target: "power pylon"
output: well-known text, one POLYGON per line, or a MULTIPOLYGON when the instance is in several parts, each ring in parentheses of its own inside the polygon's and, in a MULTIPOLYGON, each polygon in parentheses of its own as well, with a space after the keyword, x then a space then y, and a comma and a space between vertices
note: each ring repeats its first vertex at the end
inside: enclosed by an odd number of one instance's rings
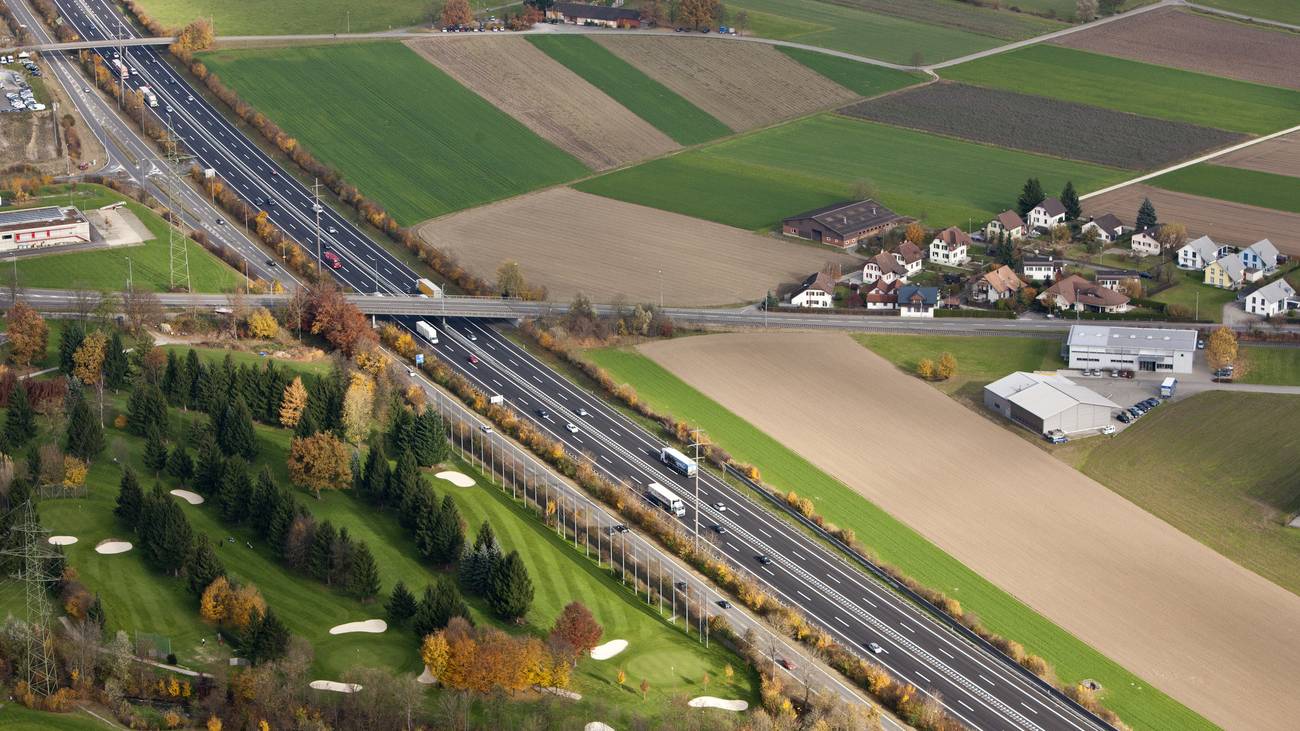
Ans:
POLYGON ((53 616, 49 601, 49 590, 55 579, 48 574, 48 562, 58 557, 49 544, 47 532, 40 524, 34 507, 30 499, 14 509, 16 519, 10 531, 17 539, 13 546, 4 550, 3 554, 18 558, 21 564, 15 577, 24 584, 26 598, 25 655, 24 677, 33 693, 44 698, 57 689, 53 651, 53 616))
POLYGON ((179 175, 179 165, 182 159, 192 159, 190 155, 180 155, 178 142, 171 134, 171 116, 169 112, 167 120, 167 136, 162 140, 167 157, 167 172, 164 177, 167 200, 166 204, 172 220, 168 230, 169 258, 169 275, 170 291, 182 290, 188 293, 192 291, 188 258, 188 245, 184 237, 178 234, 177 226, 181 220, 176 207, 176 179, 179 175))

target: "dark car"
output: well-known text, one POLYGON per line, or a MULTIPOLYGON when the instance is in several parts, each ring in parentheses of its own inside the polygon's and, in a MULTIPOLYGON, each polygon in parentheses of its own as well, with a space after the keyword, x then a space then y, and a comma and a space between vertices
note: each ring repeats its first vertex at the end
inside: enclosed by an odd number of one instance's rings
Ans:
POLYGON ((550 411, 544 408, 540 408, 536 410, 536 415, 540 418, 546 419, 550 417, 550 411))
POLYGON ((265 264, 269 267, 276 267, 277 263, 272 259, 266 259, 265 264))
POLYGON ((761 555, 756 556, 756 560, 762 565, 768 565, 772 563, 772 559, 768 556, 764 554, 759 554, 761 555))
POLYGON ((626 525, 622 524, 617 524, 614 528, 616 532, 621 533, 628 533, 630 529, 626 525))
POLYGON ((684 581, 677 581, 674 585, 678 590, 685 591, 687 590, 687 583, 684 581))
POLYGON ((716 524, 713 526, 713 530, 720 535, 724 535, 728 533, 728 531, 726 527, 720 524, 716 524))
POLYGON ((1131 422, 1133 418, 1125 411, 1123 411, 1118 414, 1117 419, 1123 423, 1127 424, 1131 422))
POLYGON ((797 667, 795 663, 790 660, 785 658, 781 658, 778 663, 784 668, 788 670, 793 670, 797 667))
POLYGON ((731 608, 731 604, 726 599, 721 599, 716 602, 719 607, 723 609, 727 609, 731 608))

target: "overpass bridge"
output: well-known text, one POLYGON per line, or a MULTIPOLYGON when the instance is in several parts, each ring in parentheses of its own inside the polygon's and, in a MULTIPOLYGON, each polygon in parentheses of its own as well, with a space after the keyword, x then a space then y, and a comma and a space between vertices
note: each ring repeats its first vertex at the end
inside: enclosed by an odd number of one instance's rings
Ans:
POLYGON ((167 46, 176 41, 176 37, 148 37, 113 40, 83 40, 68 42, 43 43, 21 46, 0 47, 0 51, 6 54, 22 52, 50 52, 73 51, 88 49, 148 46, 167 46))

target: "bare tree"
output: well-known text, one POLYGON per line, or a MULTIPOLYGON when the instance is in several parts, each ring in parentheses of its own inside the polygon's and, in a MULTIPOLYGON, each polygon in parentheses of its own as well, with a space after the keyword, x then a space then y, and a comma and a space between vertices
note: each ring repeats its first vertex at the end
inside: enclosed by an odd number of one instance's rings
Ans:
POLYGON ((164 314, 163 307, 160 300, 156 294, 150 291, 134 290, 122 293, 122 308, 128 327, 132 332, 137 334, 149 327, 155 327, 162 322, 164 314))
POLYGON ((84 321, 89 319, 90 315, 97 307, 100 299, 97 292, 84 286, 84 283, 77 282, 73 284, 72 299, 72 307, 78 318, 84 321))

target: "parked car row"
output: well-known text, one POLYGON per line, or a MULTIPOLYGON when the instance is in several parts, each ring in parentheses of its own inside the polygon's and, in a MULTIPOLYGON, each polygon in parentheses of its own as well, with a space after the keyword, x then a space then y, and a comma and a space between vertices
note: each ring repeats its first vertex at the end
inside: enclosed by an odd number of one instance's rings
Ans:
POLYGON ((1131 407, 1120 412, 1116 418, 1123 423, 1130 423, 1136 420, 1160 404, 1161 400, 1157 398, 1149 398, 1138 403, 1131 407))

